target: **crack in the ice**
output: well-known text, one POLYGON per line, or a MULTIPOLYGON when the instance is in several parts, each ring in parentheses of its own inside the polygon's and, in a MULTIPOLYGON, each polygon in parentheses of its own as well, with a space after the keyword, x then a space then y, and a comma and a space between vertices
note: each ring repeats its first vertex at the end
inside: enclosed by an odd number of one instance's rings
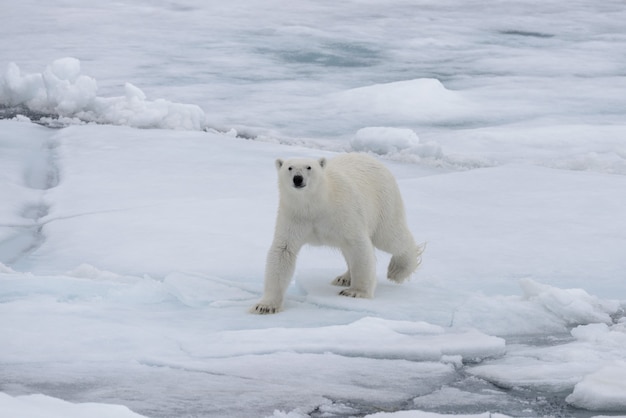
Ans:
POLYGON ((68 220, 82 217, 86 216, 102 214, 109 213, 123 212, 138 209, 142 209, 153 206, 155 205, 145 205, 141 206, 131 207, 126 208, 110 209, 99 210, 89 211, 68 215, 51 217, 41 222, 42 227, 53 222, 57 221, 68 220))
POLYGON ((59 183, 59 169, 56 162, 56 150, 57 144, 54 138, 48 138, 41 147, 30 155, 29 162, 23 173, 23 181, 25 186, 31 189, 40 191, 40 199, 25 205, 21 214, 22 218, 26 221, 24 225, 18 225, 16 233, 0 243, 0 256, 6 264, 10 266, 18 264, 35 251, 45 242, 45 235, 43 229, 46 223, 41 220, 48 215, 50 207, 45 201, 44 196, 46 191, 56 187, 59 183))
MULTIPOLYGON (((216 283, 228 288, 233 289, 240 290, 249 293, 253 296, 258 295, 262 293, 257 286, 251 285, 247 285, 242 283, 238 284, 233 282, 226 279, 222 279, 214 276, 210 276, 201 273, 184 270, 179 273, 186 275, 195 277, 211 282, 216 283)), ((234 298, 232 299, 228 299, 226 300, 241 301, 246 301, 251 299, 249 298, 234 298)))
POLYGON ((238 378, 242 380, 257 381, 262 380, 261 378, 257 378, 238 375, 201 369, 172 364, 161 363, 145 360, 139 360, 138 364, 148 367, 152 368, 167 369, 174 370, 191 373, 205 374, 207 375, 221 377, 231 377, 238 378))

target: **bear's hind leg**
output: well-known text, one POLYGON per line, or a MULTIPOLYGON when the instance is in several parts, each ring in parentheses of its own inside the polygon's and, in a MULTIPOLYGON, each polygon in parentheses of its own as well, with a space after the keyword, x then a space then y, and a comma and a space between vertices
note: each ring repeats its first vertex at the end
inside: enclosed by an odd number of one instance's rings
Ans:
MULTIPOLYGON (((331 283, 332 285, 344 287, 349 287, 351 284, 351 274, 349 265, 348 263, 348 268, 346 272, 345 273, 341 275, 336 277, 331 283)), ((346 253, 342 250, 342 254, 347 263, 348 257, 346 253)))
POLYGON ((359 298, 373 298, 376 284, 374 248, 369 238, 365 237, 359 241, 350 243, 342 252, 349 267, 350 277, 350 287, 341 291, 339 294, 343 296, 359 298))
POLYGON ((401 283, 409 277, 417 268, 421 262, 421 256, 423 249, 421 246, 415 246, 410 250, 400 254, 394 254, 391 258, 388 268, 387 278, 390 280, 397 283, 401 283))
POLYGON ((346 287, 350 286, 351 282, 351 280, 350 269, 343 274, 335 278, 331 283, 332 285, 346 287))

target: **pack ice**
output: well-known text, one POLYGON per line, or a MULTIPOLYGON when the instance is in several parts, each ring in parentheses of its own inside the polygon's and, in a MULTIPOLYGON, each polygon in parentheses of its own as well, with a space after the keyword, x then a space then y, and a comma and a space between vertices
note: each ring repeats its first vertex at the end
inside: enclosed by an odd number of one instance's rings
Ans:
POLYGON ((178 0, 163 2, 23 1, 4 5, 0 21, 0 415, 14 417, 394 417, 567 417, 624 416, 626 412, 626 286, 626 146, 626 77, 626 11, 622 0, 583 2, 342 1, 232 1, 178 0), (261 296, 265 259, 272 237, 278 200, 274 162, 277 157, 331 157, 342 152, 367 152, 384 162, 398 179, 414 238, 427 244, 422 265, 411 281, 400 286, 385 281, 386 254, 378 253, 378 290, 374 300, 343 299, 329 281, 345 270, 341 254, 326 248, 304 248, 286 296, 286 311, 271 317, 254 317, 246 311, 261 296))
POLYGON ((570 405, 595 410, 624 410, 619 376, 624 360, 623 301, 614 298, 621 287, 623 224, 620 193, 626 182, 622 176, 561 171, 529 166, 505 166, 462 173, 444 172, 390 162, 405 197, 412 229, 429 245, 424 265, 411 283, 398 287, 381 279, 376 300, 339 298, 329 280, 343 268, 341 255, 320 247, 305 249, 287 298, 288 310, 270 319, 247 315, 247 307, 261 295, 264 258, 271 239, 277 199, 273 158, 286 152, 309 156, 332 153, 245 140, 203 132, 148 130, 96 125, 71 126, 57 131, 20 121, 2 121, 3 177, 0 308, 4 342, 1 347, 3 404, 14 408, 44 399, 23 397, 36 392, 77 403, 92 402, 122 404, 145 416, 163 416, 177 410, 208 415, 311 411, 322 407, 332 411, 347 407, 366 413, 399 404, 445 412, 444 394, 454 389, 462 393, 457 409, 515 411, 521 403, 501 388, 524 388, 555 396, 564 392, 570 405))

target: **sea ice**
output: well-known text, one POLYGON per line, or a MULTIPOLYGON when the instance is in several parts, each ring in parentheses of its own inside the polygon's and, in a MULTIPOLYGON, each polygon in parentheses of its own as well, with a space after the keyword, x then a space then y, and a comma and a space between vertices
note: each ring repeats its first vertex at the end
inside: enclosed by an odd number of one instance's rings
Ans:
POLYGON ((566 398, 567 402, 577 407, 595 411, 613 411, 622 412, 626 410, 626 362, 622 361, 618 361, 612 364, 608 364, 602 368, 584 377, 583 380, 576 384, 573 392, 566 398))
POLYGON ((377 127, 361 128, 350 142, 350 145, 353 150, 358 152, 369 151, 383 155, 393 152, 397 152, 415 147, 419 145, 419 139, 413 130, 399 128, 377 127))
MULTIPOLYGON (((3 8, 0 20, 0 119, 0 142, 0 391, 0 409, 16 416, 98 416, 111 413, 135 417, 125 407, 149 416, 286 416, 291 417, 364 415, 410 407, 447 413, 446 400, 453 396, 458 412, 467 404, 479 416, 592 414, 578 408, 624 414, 624 319, 626 126, 625 122, 626 12, 622 0, 595 2, 443 2, 439 1, 335 2, 304 0, 293 7, 281 0, 212 2, 197 0, 157 2, 24 1, 3 8), (329 281, 345 269, 340 253, 324 248, 304 248, 286 299, 289 310, 265 319, 245 313, 261 292, 263 267, 276 213, 277 197, 274 161, 276 157, 328 157, 345 150, 369 151, 388 164, 402 190, 411 230, 426 247, 423 264, 411 282, 398 286, 385 280, 386 254, 377 253, 379 283, 375 300, 341 299, 329 281), (28 120, 62 129, 46 129, 28 120)), ((432 412, 403 411, 381 416, 440 417, 432 412)))
POLYGON ((97 97, 97 84, 95 79, 81 74, 80 61, 74 58, 69 57, 56 60, 46 67, 42 74, 22 74, 16 63, 9 63, 6 71, 0 80, 0 105, 11 107, 24 105, 30 112, 76 119, 83 122, 94 122, 103 124, 124 125, 143 128, 202 130, 206 125, 205 114, 198 106, 171 102, 163 99, 148 101, 145 94, 137 87, 129 83, 125 83, 125 95, 117 97, 97 97))
POLYGON ((547 310, 564 320, 567 325, 576 325, 594 323, 612 324, 614 316, 621 312, 621 303, 617 300, 602 300, 597 297, 590 295, 583 289, 559 289, 554 287, 541 284, 529 279, 522 279, 520 283, 524 292, 525 298, 539 303, 547 310))
POLYGON ((2 206, 3 225, 11 234, 22 230, 20 222, 39 231, 36 246, 25 236, 28 252, 5 240, 3 245, 13 250, 14 259, 3 262, 0 311, 7 343, 1 346, 7 393, 31 393, 23 388, 52 387, 59 389, 43 393, 69 400, 121 403, 151 417, 191 401, 198 388, 220 391, 219 401, 211 397, 195 405, 197 412, 224 413, 242 390, 249 395, 237 401, 242 417, 253 408, 271 413, 275 409, 315 408, 327 401, 353 400, 370 405, 398 404, 412 399, 435 400, 436 391, 458 381, 461 372, 496 384, 572 392, 577 384, 609 362, 623 361, 619 327, 610 321, 619 316, 624 303, 609 300, 621 283, 613 273, 620 268, 622 235, 611 233, 620 221, 622 177, 597 173, 579 173, 517 165, 453 173, 388 161, 402 189, 412 230, 428 242, 424 264, 412 282, 398 286, 384 280, 385 255, 379 254, 380 282, 375 300, 342 299, 329 281, 345 268, 340 254, 324 248, 304 248, 287 299, 290 310, 263 320, 246 314, 247 307, 260 296, 264 258, 271 239, 277 201, 273 160, 278 156, 330 156, 334 153, 201 132, 146 130, 97 125, 74 126, 54 131, 23 122, 2 121, 4 185, 20 191, 2 206), (570 337, 548 346, 504 342, 499 335, 516 340, 526 333, 562 335, 577 323, 570 337), (570 250, 579 242, 594 245, 587 252, 598 259, 572 262, 570 250), (48 207, 40 217, 24 221, 22 208, 31 203, 48 207), (170 378, 187 380, 186 393, 175 391, 166 384, 170 378), (36 179, 49 171, 59 176, 53 188, 36 179), (139 381, 148 381, 139 398, 127 398, 139 381), (72 382, 84 374, 101 377, 78 386, 72 382), (99 384, 116 388, 114 393, 103 397, 99 384), (392 390, 381 390, 387 376, 393 376, 392 390), (30 145, 14 140, 19 137, 34 138, 30 145), (603 279, 586 283, 590 273, 603 279), (546 270, 547 264, 563 271, 546 270))
POLYGON ((75 404, 47 396, 37 394, 13 397, 0 392, 0 409, 4 416, 14 418, 82 418, 86 417, 95 418, 144 418, 144 416, 135 413, 124 406, 99 404, 95 403, 85 403, 75 404))
POLYGON ((461 119, 470 118, 475 106, 460 93, 447 89, 438 79, 415 79, 360 87, 337 93, 333 99, 346 114, 356 113, 365 120, 368 116, 374 119, 382 119, 391 121, 395 124, 419 121, 426 123, 445 122, 453 123, 461 119))

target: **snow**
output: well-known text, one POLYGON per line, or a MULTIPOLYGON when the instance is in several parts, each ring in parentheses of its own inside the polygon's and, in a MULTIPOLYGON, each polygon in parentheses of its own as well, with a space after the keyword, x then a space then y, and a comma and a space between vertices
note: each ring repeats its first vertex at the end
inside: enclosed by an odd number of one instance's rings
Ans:
POLYGON ((42 395, 33 395, 13 397, 0 392, 0 402, 4 414, 13 418, 62 418, 87 416, 95 418, 140 418, 142 416, 131 411, 126 407, 114 405, 107 405, 88 403, 78 404, 74 404, 50 397, 42 395))
POLYGON ((418 79, 377 84, 348 90, 337 94, 333 99, 337 101, 339 107, 349 114, 353 112, 361 114, 374 120, 382 119, 397 123, 436 123, 453 119, 461 120, 470 117, 474 107, 473 103, 464 99, 460 93, 449 90, 438 79, 421 78, 418 79))
POLYGON ((415 132, 409 129, 377 127, 370 127, 360 129, 350 143, 351 146, 354 151, 370 151, 382 155, 414 147, 419 144, 419 139, 415 132))
POLYGON ((617 362, 614 364, 608 365, 593 373, 585 377, 581 382, 577 383, 572 394, 566 398, 569 403, 581 408, 599 411, 624 411, 626 408, 626 384, 623 377, 626 376, 626 363, 622 362, 617 362))
MULTIPOLYGON (((465 372, 501 386, 525 386, 569 391, 604 364, 623 360, 622 330, 611 320, 620 316, 625 302, 614 299, 624 236, 612 234, 622 197, 613 191, 625 186, 623 176, 571 172, 519 165, 451 173, 390 162, 405 197, 411 228, 428 241, 425 263, 413 281, 400 287, 383 280, 387 256, 379 253, 379 290, 374 300, 339 298, 329 279, 344 268, 340 254, 323 248, 307 248, 302 254, 283 314, 262 318, 246 314, 261 292, 264 257, 271 239, 277 200, 274 157, 295 154, 307 156, 332 153, 240 139, 204 132, 175 132, 82 124, 54 131, 21 121, 2 121, 1 142, 6 149, 20 135, 34 142, 7 155, 13 162, 14 188, 27 191, 12 207, 32 206, 39 215, 22 224, 7 225, 7 231, 22 238, 24 247, 9 240, 0 277, 5 391, 19 394, 41 387, 57 387, 43 393, 77 402, 94 401, 123 404, 146 416, 158 415, 159 408, 180 408, 190 396, 167 385, 168 378, 183 379, 200 388, 220 391, 221 395, 198 404, 196 410, 211 415, 230 410, 234 402, 243 416, 251 407, 270 415, 273 410, 313 409, 331 399, 338 408, 344 401, 381 407, 415 397, 415 407, 438 408, 437 392, 451 384, 461 385, 465 372), (577 325, 606 327, 593 333, 575 327, 570 338, 548 347, 506 343, 505 339, 528 334, 561 335, 577 325), (561 243, 594 243, 594 254, 602 259, 571 263, 571 251, 561 251, 561 243), (57 178, 57 182, 34 181, 41 186, 33 189, 20 175, 35 167, 39 178, 57 178), (570 228, 559 227, 573 198, 584 203, 568 215, 570 228), (476 263, 464 257, 461 248, 475 248, 476 263), (137 381, 143 381, 141 401, 125 394, 138 390, 137 381), (552 194, 554 206, 531 210, 552 194), (116 392, 103 391, 101 380, 115 383, 116 392), (603 280, 587 283, 590 272, 603 280), (591 290, 567 287, 575 282, 591 290), (42 378, 39 364, 48 365, 42 378), (241 392, 250 394, 235 402, 241 392)), ((467 402, 490 408, 519 406, 499 390, 484 388, 479 392, 466 392, 467 402)), ((21 219, 22 210, 8 211, 14 220, 21 219)))
MULTIPOLYGON (((609 325, 594 323, 576 327, 570 332, 574 339, 566 344, 556 344, 538 348, 523 344, 508 345, 506 357, 487 364, 480 365, 472 369, 471 373, 494 382, 503 387, 513 387, 538 385, 555 390, 569 390, 580 382, 582 378, 623 360, 623 346, 626 336, 623 324, 609 325)), ((567 400, 578 406, 585 407, 593 403, 573 402, 574 396, 567 400)), ((602 404, 606 410, 616 409, 610 401, 602 404)), ((623 376, 619 367, 614 367, 617 376, 623 376)), ((621 390, 620 384, 612 387, 618 394, 621 390)), ((593 385, 593 380, 587 385, 583 385, 583 388, 593 385)), ((603 410, 597 406, 588 409, 603 410)), ((579 389, 579 394, 584 393, 584 389, 579 389)))
POLYGON ((286 8, 284 2, 198 1, 99 3, 69 0, 55 5, 29 0, 5 7, 0 17, 0 345, 0 410, 13 416, 230 416, 319 417, 562 416, 623 415, 626 411, 626 287, 626 222, 625 67, 626 15, 621 2, 439 2, 354 2, 305 1, 286 8), (329 281, 346 267, 336 249, 304 248, 282 313, 261 318, 247 313, 261 294, 266 251, 272 238, 278 197, 274 161, 277 157, 331 157, 344 151, 368 152, 385 163, 396 176, 405 201, 410 229, 426 247, 422 265, 410 282, 398 286, 384 279, 389 255, 377 252, 378 292, 373 300, 341 298, 329 281))
POLYGON ((559 289, 549 286, 540 284, 529 279, 521 281, 522 288, 527 299, 536 301, 540 304, 547 310, 573 325, 591 323, 610 324, 614 321, 611 315, 615 315, 620 309, 620 303, 616 300, 602 300, 594 296, 590 295, 582 289, 559 289))
POLYGON ((380 155, 384 155, 398 159, 404 159, 410 161, 418 161, 422 159, 428 159, 435 160, 441 158, 442 154, 441 148, 438 144, 434 143, 421 144, 417 135, 413 130, 405 128, 381 127, 367 127, 358 130, 355 135, 350 141, 349 146, 351 151, 360 152, 369 152, 380 155))
POLYGON ((75 58, 63 58, 54 61, 40 74, 28 74, 22 75, 18 65, 12 62, 8 66, 0 85, 1 89, 0 104, 8 107, 23 106, 32 112, 57 115, 64 118, 76 119, 78 121, 131 126, 141 128, 190 129, 201 129, 205 123, 205 114, 198 106, 175 103, 162 99, 151 101, 146 100, 146 96, 141 89, 129 83, 125 83, 123 97, 97 97, 97 84, 95 79, 81 74, 80 61, 75 58))

